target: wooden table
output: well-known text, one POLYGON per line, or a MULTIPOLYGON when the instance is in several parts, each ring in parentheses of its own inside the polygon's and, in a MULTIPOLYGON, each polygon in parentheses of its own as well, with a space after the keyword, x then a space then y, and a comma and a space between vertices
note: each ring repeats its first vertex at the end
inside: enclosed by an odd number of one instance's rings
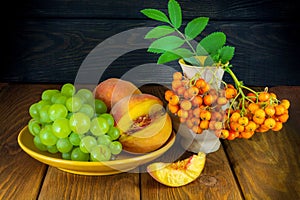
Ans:
MULTIPOLYGON (((284 86, 269 88, 277 94, 280 99, 287 98, 291 101, 290 118, 281 131, 277 132, 258 133, 248 140, 237 139, 233 141, 222 141, 222 145, 218 151, 207 155, 206 165, 200 177, 189 185, 177 188, 167 187, 157 182, 148 174, 143 172, 144 166, 138 168, 144 173, 123 173, 105 176, 86 176, 67 173, 41 163, 27 155, 18 145, 17 136, 20 131, 27 123, 29 119, 28 109, 31 104, 39 100, 42 91, 51 88, 58 88, 62 85, 32 84, 16 84, 0 83, 0 199, 52 199, 56 200, 67 199, 131 199, 164 199, 234 199, 300 199, 300 119, 300 107, 299 102, 300 86, 284 86)), ((162 97, 162 90, 157 86, 145 87, 145 91, 162 97)), ((157 160, 174 154, 178 149, 172 148, 157 160)), ((182 158, 192 155, 186 152, 182 158)))

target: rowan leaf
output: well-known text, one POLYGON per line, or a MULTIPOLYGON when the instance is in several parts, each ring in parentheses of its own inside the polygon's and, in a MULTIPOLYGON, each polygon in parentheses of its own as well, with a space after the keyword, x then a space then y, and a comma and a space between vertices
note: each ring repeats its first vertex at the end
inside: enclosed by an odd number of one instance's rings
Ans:
POLYGON ((175 30, 175 29, 169 26, 163 25, 162 26, 158 26, 152 29, 146 34, 145 39, 152 39, 156 38, 155 39, 165 36, 174 32, 175 30))
POLYGON ((219 52, 220 58, 222 63, 224 64, 226 63, 232 59, 234 55, 235 48, 231 46, 225 46, 221 48, 219 52))
MULTIPOLYGON (((219 49, 223 47, 226 42, 226 35, 222 32, 215 32, 208 35, 200 41, 198 45, 199 45, 203 48, 210 54, 214 53, 215 52, 219 49)), ((201 49, 201 48, 197 46, 197 48, 201 49)))
POLYGON ((166 51, 170 51, 175 49, 178 48, 183 45, 185 41, 182 39, 176 36, 166 36, 161 38, 160 38, 151 43, 148 49, 149 52, 158 53, 163 53, 166 51))
POLYGON ((157 64, 162 64, 176 60, 180 58, 180 56, 175 54, 171 52, 164 52, 158 59, 157 64))
POLYGON ((177 29, 181 26, 182 22, 182 15, 181 8, 179 4, 176 0, 169 0, 168 5, 168 11, 171 22, 172 25, 177 29))
POLYGON ((189 22, 186 26, 184 32, 185 30, 185 35, 188 40, 191 40, 195 38, 204 30, 208 23, 209 18, 205 17, 198 17, 189 22))
POLYGON ((149 18, 159 21, 166 22, 166 23, 170 23, 170 22, 167 16, 162 11, 155 9, 143 9, 142 11, 141 9, 141 13, 142 13, 149 18))

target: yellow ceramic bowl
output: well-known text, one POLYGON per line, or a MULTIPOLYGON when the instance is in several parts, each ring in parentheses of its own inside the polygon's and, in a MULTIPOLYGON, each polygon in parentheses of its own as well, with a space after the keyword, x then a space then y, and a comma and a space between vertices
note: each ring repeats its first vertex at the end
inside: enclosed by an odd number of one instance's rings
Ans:
POLYGON ((41 162, 57 168, 64 171, 76 174, 87 175, 108 175, 120 173, 127 172, 136 168, 141 165, 149 162, 157 158, 167 151, 174 144, 175 140, 175 133, 172 134, 167 142, 159 149, 150 153, 144 154, 131 154, 124 152, 118 155, 117 159, 112 161, 98 162, 73 161, 61 159, 59 154, 52 154, 48 152, 41 151, 36 148, 33 142, 33 136, 29 132, 27 125, 21 131, 18 136, 18 142, 21 148, 28 154, 32 157, 41 162))

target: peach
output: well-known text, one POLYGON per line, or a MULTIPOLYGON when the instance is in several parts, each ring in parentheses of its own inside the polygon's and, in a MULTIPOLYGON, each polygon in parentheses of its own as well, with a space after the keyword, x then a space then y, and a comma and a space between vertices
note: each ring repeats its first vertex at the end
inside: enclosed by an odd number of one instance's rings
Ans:
POLYGON ((174 187, 178 187, 186 185, 194 181, 200 176, 205 165, 206 158, 206 154, 200 151, 197 155, 193 155, 188 158, 172 163, 156 162, 151 164, 147 166, 147 171, 154 179, 163 184, 169 186, 174 187))
POLYGON ((96 99, 99 99, 103 101, 106 105, 109 111, 111 109, 113 105, 121 99, 129 95, 135 94, 139 94, 143 93, 132 83, 118 78, 109 78, 99 83, 97 86, 94 90, 94 94, 96 99))
POLYGON ((137 94, 129 96, 122 99, 112 107, 111 112, 116 122, 116 126, 120 129, 121 135, 119 140, 122 144, 124 150, 131 153, 147 153, 158 149, 167 141, 170 136, 172 132, 172 124, 170 116, 164 110, 162 101, 158 98, 150 94, 137 94))

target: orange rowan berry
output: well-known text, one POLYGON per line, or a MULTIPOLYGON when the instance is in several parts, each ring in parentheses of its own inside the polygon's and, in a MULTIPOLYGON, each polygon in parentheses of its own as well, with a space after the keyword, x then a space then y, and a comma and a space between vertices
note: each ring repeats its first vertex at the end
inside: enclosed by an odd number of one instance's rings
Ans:
POLYGON ((209 94, 208 94, 203 97, 203 101, 205 105, 210 106, 214 103, 214 99, 213 95, 209 94))
POLYGON ((249 119, 247 117, 243 116, 244 117, 240 117, 238 120, 238 123, 243 126, 245 126, 249 123, 249 119))
POLYGON ((207 84, 205 80, 201 78, 197 80, 195 84, 195 85, 198 89, 202 89, 202 88, 206 87, 207 84))
POLYGON ((183 86, 181 86, 177 88, 176 93, 177 95, 182 96, 183 96, 186 90, 187 89, 183 86))
POLYGON ((177 113, 177 115, 181 118, 188 118, 188 114, 189 116, 188 111, 181 109, 179 109, 177 113))
POLYGON ((266 116, 267 114, 270 118, 271 117, 275 114, 275 110, 274 106, 270 105, 266 106, 264 110, 265 110, 266 116))
POLYGON ((174 105, 175 105, 179 104, 179 100, 180 100, 178 96, 179 95, 173 95, 171 96, 170 96, 169 100, 169 104, 174 105))
POLYGON ((240 134, 242 138, 247 139, 251 138, 254 134, 256 132, 252 131, 243 131, 245 132, 241 132, 240 134))
POLYGON ((259 105, 256 103, 252 103, 252 102, 248 105, 247 109, 253 114, 255 113, 255 111, 259 109, 259 105))
POLYGON ((282 129, 283 125, 283 123, 279 121, 276 121, 276 123, 274 127, 271 129, 274 131, 278 131, 282 129))
POLYGON ((205 130, 209 128, 209 120, 202 120, 200 123, 199 127, 203 130, 205 130))
POLYGON ((288 118, 289 118, 289 114, 285 113, 279 116, 278 117, 279 121, 283 123, 287 122, 288 118))
POLYGON ((223 123, 219 121, 218 121, 214 123, 214 128, 215 130, 219 130, 223 128, 223 123))
POLYGON ((269 100, 270 98, 270 94, 267 92, 261 92, 260 94, 259 92, 258 99, 260 102, 265 102, 269 100))
POLYGON ((188 88, 188 94, 190 98, 195 97, 197 94, 198 96, 199 90, 196 86, 191 86, 193 87, 188 88))
POLYGON ((225 139, 229 136, 229 131, 226 129, 222 129, 221 132, 220 138, 225 139))
POLYGON ((191 109, 192 105, 192 103, 188 100, 182 100, 180 104, 180 108, 182 108, 182 109, 187 111, 191 109))
POLYGON ((217 104, 220 105, 225 105, 228 101, 226 97, 218 97, 217 100, 217 104))
POLYGON ((167 104, 169 105, 167 105, 170 112, 174 114, 178 112, 179 108, 179 106, 177 105, 173 105, 169 103, 167 104))
POLYGON ((289 109, 290 105, 290 101, 286 99, 284 99, 280 101, 280 105, 282 105, 287 111, 289 109))
POLYGON ((198 95, 196 96, 192 99, 192 105, 194 106, 198 106, 202 105, 203 101, 202 97, 198 95))
POLYGON ((229 119, 231 123, 232 122, 237 122, 238 120, 241 116, 239 112, 235 112, 231 114, 229 119))
POLYGON ((255 122, 251 121, 249 121, 247 125, 245 127, 245 131, 249 132, 254 131, 256 130, 257 126, 255 122))
POLYGON ((253 101, 254 102, 255 102, 257 98, 256 94, 255 94, 251 92, 250 91, 247 95, 246 94, 247 98, 253 101))
POLYGON ((169 101, 171 96, 175 94, 174 91, 170 90, 166 90, 165 93, 165 100, 168 101, 169 101))
POLYGON ((284 114, 285 110, 285 107, 283 105, 279 104, 280 105, 276 105, 275 108, 275 113, 276 115, 280 115, 284 114))
POLYGON ((235 88, 226 88, 225 91, 225 96, 227 99, 231 99, 235 97, 237 94, 237 92, 235 88))
POLYGON ((258 109, 254 112, 254 117, 262 119, 263 117, 264 119, 266 115, 264 110, 260 108, 258 109))
POLYGON ((201 109, 202 108, 198 107, 194 109, 193 110, 193 114, 194 116, 199 118, 200 116, 201 109))
POLYGON ((201 120, 210 120, 212 115, 211 116, 211 112, 207 110, 203 110, 200 112, 200 116, 201 120))
POLYGON ((267 118, 266 120, 265 118, 264 125, 269 129, 275 128, 274 127, 276 123, 276 121, 272 118, 267 118))
POLYGON ((181 80, 173 80, 171 84, 172 84, 172 88, 175 92, 180 86, 181 88, 182 84, 181 80))
POLYGON ((174 72, 173 75, 173 80, 181 80, 183 76, 181 72, 174 72))

